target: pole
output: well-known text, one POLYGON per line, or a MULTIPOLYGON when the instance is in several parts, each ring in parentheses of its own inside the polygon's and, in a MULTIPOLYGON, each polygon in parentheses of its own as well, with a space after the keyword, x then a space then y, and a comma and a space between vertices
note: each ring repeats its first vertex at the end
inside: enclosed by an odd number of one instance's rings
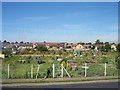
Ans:
POLYGON ((53 79, 55 76, 55 65, 53 63, 53 79))
POLYGON ((86 66, 87 68, 87 63, 85 63, 85 78, 87 75, 87 69, 86 66))
POLYGON ((63 65, 63 68, 69 77, 70 78, 71 77, 67 71, 64 67, 63 65))
POLYGON ((61 77, 63 77, 63 64, 61 64, 61 77))
POLYGON ((8 80, 9 78, 10 70, 9 67, 9 63, 8 65, 8 80))
POLYGON ((86 65, 81 67, 84 68, 85 68, 85 78, 87 75, 87 70, 89 67, 88 68, 87 63, 83 64, 86 65))
POLYGON ((31 78, 33 78, 33 63, 31 66, 31 78))
POLYGON ((40 65, 38 65, 37 74, 36 73, 36 78, 37 80, 39 69, 40 65))
POLYGON ((106 66, 107 66, 105 62, 105 67, 104 76, 106 76, 106 66))

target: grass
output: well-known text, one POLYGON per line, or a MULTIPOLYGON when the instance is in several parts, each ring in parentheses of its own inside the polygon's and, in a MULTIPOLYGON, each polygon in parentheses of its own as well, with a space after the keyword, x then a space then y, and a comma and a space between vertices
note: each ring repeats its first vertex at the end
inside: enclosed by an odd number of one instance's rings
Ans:
MULTIPOLYGON (((69 60, 75 60, 77 61, 77 65, 79 69, 77 71, 71 70, 73 71, 68 70, 68 71, 72 77, 79 77, 84 75, 84 69, 80 67, 82 67, 82 63, 87 62, 91 63, 91 66, 90 64, 88 71, 87 69, 88 75, 89 76, 103 76, 104 74, 104 64, 107 60, 108 62, 108 64, 112 64, 111 66, 107 66, 107 75, 111 76, 115 76, 118 75, 118 71, 115 64, 115 57, 116 57, 118 53, 116 52, 108 52, 107 55, 103 56, 102 56, 101 60, 98 55, 95 59, 92 59, 91 52, 90 51, 86 52, 87 54, 87 56, 84 56, 85 53, 83 53, 83 57, 72 57, 74 56, 66 58, 64 58, 68 55, 66 54, 62 55, 64 56, 57 57, 60 58, 65 57, 62 59, 69 60), (99 64, 103 64, 103 67, 102 65, 100 66, 99 64)), ((36 60, 33 60, 32 59, 31 64, 26 63, 25 64, 21 64, 21 63, 17 61, 20 60, 26 60, 27 58, 27 56, 18 56, 16 55, 10 58, 6 58, 3 60, 2 67, 3 65, 2 69, 3 69, 2 75, 3 77, 1 78, 7 78, 7 72, 8 74, 7 68, 7 64, 10 64, 10 78, 30 78, 31 66, 32 63, 33 64, 34 72, 34 79, 35 77, 35 73, 36 75, 38 65, 36 60)), ((59 64, 60 67, 60 63, 56 62, 55 60, 55 56, 54 55, 52 56, 45 56, 41 59, 46 63, 41 64, 40 67, 40 71, 38 77, 39 78, 43 78, 45 73, 46 73, 47 68, 48 68, 52 67, 52 63, 59 64), (54 61, 55 62, 48 62, 49 59, 54 61)), ((65 75, 67 74, 64 74, 64 77, 69 77, 65 75)), ((59 72, 56 72, 57 75, 59 75, 59 72)), ((71 52, 70 52, 71 54, 73 53, 71 52)), ((35 59, 35 57, 32 58, 35 59)))
POLYGON ((54 80, 56 81, 52 80, 41 80, 37 81, 25 82, 2 82, 2 84, 24 84, 37 83, 60 83, 64 82, 62 83, 67 82, 80 82, 89 81, 93 81, 106 80, 118 80, 118 78, 95 78, 93 79, 88 79, 74 80, 54 80))

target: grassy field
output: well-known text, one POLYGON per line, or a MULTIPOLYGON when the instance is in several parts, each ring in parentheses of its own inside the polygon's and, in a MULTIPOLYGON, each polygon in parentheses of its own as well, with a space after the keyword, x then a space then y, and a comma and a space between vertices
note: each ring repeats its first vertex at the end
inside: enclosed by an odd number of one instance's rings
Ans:
MULTIPOLYGON (((40 69, 38 74, 38 78, 44 78, 47 74, 47 70, 50 69, 51 71, 49 75, 48 76, 50 79, 52 76, 52 65, 53 63, 57 66, 56 69, 57 70, 55 74, 56 74, 56 77, 60 77, 61 73, 60 68, 60 64, 63 62, 56 62, 56 58, 62 58, 65 63, 68 60, 76 60, 77 64, 78 70, 71 70, 68 68, 66 68, 69 73, 71 77, 80 77, 84 76, 84 69, 82 67, 85 62, 88 63, 89 68, 87 70, 87 76, 91 76, 89 77, 96 76, 104 76, 104 65, 106 61, 107 63, 107 76, 117 76, 118 74, 118 69, 116 67, 115 59, 117 55, 117 52, 108 52, 101 55, 101 51, 98 55, 96 54, 98 53, 94 52, 93 53, 97 55, 95 57, 92 56, 91 51, 87 51, 89 52, 82 52, 82 56, 78 57, 73 56, 73 52, 68 52, 64 53, 61 55, 57 56, 53 55, 49 56, 45 55, 45 56, 41 58, 43 63, 41 64, 40 65, 40 69)), ((33 78, 35 78, 37 73, 38 64, 36 58, 36 56, 32 56, 32 58, 33 59, 29 60, 29 56, 22 56, 14 55, 14 56, 7 58, 3 59, 3 63, 2 64, 3 68, 2 69, 2 78, 7 78, 8 76, 8 63, 10 66, 10 78, 31 78, 31 65, 33 65, 33 78), (26 62, 27 63, 20 63, 19 60, 25 60, 26 62), (29 63, 26 61, 30 61, 30 63, 29 63)), ((64 77, 68 77, 66 73, 65 74, 65 70, 64 73, 64 77)), ((66 66, 66 63, 63 65, 66 66)))

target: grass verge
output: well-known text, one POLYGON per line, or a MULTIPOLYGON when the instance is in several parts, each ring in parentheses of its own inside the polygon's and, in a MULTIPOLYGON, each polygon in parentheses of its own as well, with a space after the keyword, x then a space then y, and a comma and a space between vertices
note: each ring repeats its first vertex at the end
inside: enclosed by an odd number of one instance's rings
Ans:
POLYGON ((95 79, 88 79, 74 80, 41 80, 35 81, 37 80, 26 82, 1 82, 1 84, 25 84, 38 83, 61 83, 64 82, 62 83, 69 82, 80 82, 89 81, 93 81, 106 80, 118 80, 118 78, 95 78, 97 79, 93 78, 95 79))

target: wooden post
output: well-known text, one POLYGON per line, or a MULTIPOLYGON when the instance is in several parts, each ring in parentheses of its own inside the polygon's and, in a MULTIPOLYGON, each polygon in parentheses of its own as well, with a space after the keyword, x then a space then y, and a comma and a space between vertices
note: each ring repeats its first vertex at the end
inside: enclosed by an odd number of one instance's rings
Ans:
POLYGON ((87 63, 85 63, 85 78, 87 75, 87 63))
POLYGON ((40 66, 41 65, 38 65, 37 74, 36 75, 36 79, 37 79, 40 66))
POLYGON ((10 70, 9 67, 9 63, 8 65, 8 80, 9 78, 10 70))
POLYGON ((105 62, 105 65, 104 76, 106 76, 106 68, 107 64, 105 62))
POLYGON ((63 77, 63 64, 61 64, 61 77, 63 77))
POLYGON ((84 68, 85 68, 85 78, 87 75, 87 69, 90 67, 87 67, 87 63, 84 64, 86 65, 81 67, 84 68))
POLYGON ((33 63, 31 66, 31 78, 33 78, 33 63))
POLYGON ((63 65, 63 68, 69 77, 70 78, 71 77, 67 71, 64 67, 63 65))
POLYGON ((53 79, 55 76, 55 65, 53 63, 53 79))

